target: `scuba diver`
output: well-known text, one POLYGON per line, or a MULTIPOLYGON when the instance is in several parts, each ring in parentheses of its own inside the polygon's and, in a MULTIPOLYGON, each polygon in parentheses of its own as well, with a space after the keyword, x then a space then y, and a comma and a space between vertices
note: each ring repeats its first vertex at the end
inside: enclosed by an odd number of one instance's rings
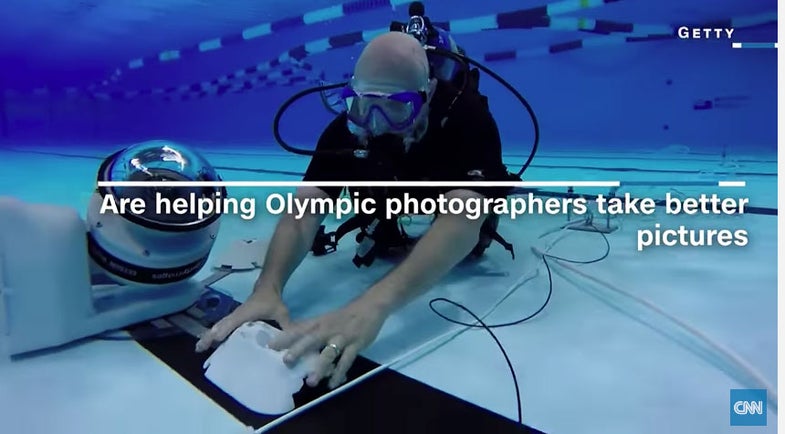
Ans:
MULTIPOLYGON (((465 94, 478 99, 489 111, 488 98, 479 91, 479 70, 475 68, 467 68, 458 60, 464 60, 465 50, 461 48, 447 31, 434 25, 426 15, 424 5, 420 2, 412 2, 409 7, 408 12, 410 16, 408 23, 392 21, 389 28, 391 32, 405 33, 413 37, 424 47, 435 47, 438 51, 426 50, 430 78, 443 82, 443 86, 457 89, 456 100, 465 94), (456 53, 462 57, 444 55, 446 53, 456 53)), ((359 246, 353 261, 357 267, 370 266, 376 257, 382 255, 399 254, 401 249, 407 248, 413 241, 404 230, 403 226, 386 221, 379 221, 366 215, 359 215, 339 226, 335 231, 325 233, 324 225, 320 227, 312 247, 313 255, 320 256, 336 251, 338 241, 347 234, 359 228, 361 232, 358 237, 359 246), (373 232, 366 230, 373 225, 373 232)), ((513 246, 497 233, 498 215, 490 215, 486 221, 481 234, 481 239, 472 252, 473 256, 480 257, 492 242, 496 241, 514 256, 513 246)), ((331 103, 324 90, 320 92, 324 106, 339 116, 347 109, 346 87, 336 93, 338 100, 331 103), (341 106, 341 110, 332 109, 336 104, 341 106)), ((536 150, 536 142, 530 158, 518 174, 508 174, 503 180, 520 180, 520 176, 528 165, 536 150)), ((485 70, 517 94, 515 90, 488 69, 485 70)), ((277 121, 274 130, 280 143, 290 150, 277 135, 277 121)), ((531 109, 523 98, 519 97, 524 104, 533 116, 531 109)), ((364 132, 360 131, 355 136, 362 138, 364 132)), ((535 120, 535 134, 539 133, 535 120)), ((317 150, 318 154, 331 150, 317 150)), ((281 108, 280 114, 288 104, 281 108)), ((441 122, 446 121, 446 115, 441 122)))
MULTIPOLYGON (((248 299, 204 334, 195 347, 198 353, 227 338, 238 327, 248 321, 265 320, 277 322, 284 332, 267 345, 274 350, 285 351, 284 362, 293 364, 310 351, 320 351, 319 362, 305 381, 312 387, 327 379, 331 389, 346 381, 346 375, 357 355, 374 341, 389 315, 422 294, 465 259, 480 256, 495 239, 514 255, 513 247, 497 234, 498 215, 492 214, 473 219, 467 214, 437 214, 423 235, 416 239, 405 233, 397 218, 388 219, 382 205, 390 198, 402 198, 406 194, 418 200, 442 196, 448 200, 466 200, 507 198, 512 188, 478 186, 454 188, 367 187, 347 190, 356 197, 374 199, 378 213, 356 215, 328 234, 322 224, 326 215, 283 216, 275 227, 260 274, 248 299), (302 322, 292 322, 281 293, 289 278, 309 252, 318 256, 335 250, 339 238, 358 228, 355 266, 369 266, 376 257, 406 253, 394 269, 342 308, 302 322)), ((274 122, 274 135, 283 148, 296 154, 313 155, 303 179, 310 182, 419 181, 518 181, 536 152, 536 142, 528 161, 518 174, 510 173, 503 162, 499 130, 485 98, 469 78, 477 72, 459 72, 429 58, 426 44, 434 38, 449 41, 420 16, 412 17, 408 31, 396 31, 394 22, 390 32, 376 37, 366 45, 356 62, 351 80, 341 86, 340 96, 345 107, 322 132, 314 152, 285 145, 276 128, 281 114, 292 101, 312 89, 294 96, 280 108, 274 122)), ((300 187, 295 194, 298 201, 339 199, 344 187, 300 187)), ((530 107, 515 89, 506 84, 533 115, 530 107)))

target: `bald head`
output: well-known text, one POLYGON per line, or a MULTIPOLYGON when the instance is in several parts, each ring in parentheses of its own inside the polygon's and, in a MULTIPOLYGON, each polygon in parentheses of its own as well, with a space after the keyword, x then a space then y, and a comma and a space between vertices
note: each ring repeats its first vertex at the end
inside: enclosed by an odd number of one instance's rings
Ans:
POLYGON ((421 90, 427 86, 429 77, 429 65, 425 50, 415 38, 402 32, 389 32, 376 37, 365 47, 356 63, 354 71, 355 85, 363 90, 421 90))

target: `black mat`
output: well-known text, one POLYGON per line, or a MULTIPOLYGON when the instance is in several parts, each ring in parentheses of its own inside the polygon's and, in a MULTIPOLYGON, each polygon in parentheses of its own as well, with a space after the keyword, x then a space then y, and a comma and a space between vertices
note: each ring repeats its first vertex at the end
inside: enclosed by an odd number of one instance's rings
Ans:
MULTIPOLYGON (((391 370, 385 370, 274 428, 271 433, 323 433, 327 434, 374 433, 477 433, 523 433, 542 434, 541 432, 518 424, 508 419, 391 370)), ((138 343, 245 425, 261 428, 279 417, 259 414, 244 407, 204 377, 202 366, 212 351, 194 353, 196 338, 164 319, 131 326, 128 330, 138 343)), ((207 294, 196 306, 188 311, 189 316, 207 327, 236 307, 237 303, 217 292, 207 294), (220 295, 220 301, 216 302, 216 294, 220 295)), ((325 383, 313 388, 306 385, 294 397, 296 409, 330 392, 325 383)), ((378 367, 377 363, 359 356, 346 376, 350 381, 378 367)))

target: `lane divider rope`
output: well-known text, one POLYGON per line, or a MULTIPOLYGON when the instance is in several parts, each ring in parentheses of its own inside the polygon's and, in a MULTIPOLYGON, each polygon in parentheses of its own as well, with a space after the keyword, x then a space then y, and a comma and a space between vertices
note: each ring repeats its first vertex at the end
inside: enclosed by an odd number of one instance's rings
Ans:
MULTIPOLYGON (((196 53, 216 50, 223 47, 279 33, 285 29, 292 29, 387 7, 394 9, 398 6, 410 3, 410 1, 394 0, 357 0, 269 23, 264 23, 245 29, 239 34, 235 34, 202 42, 193 47, 188 47, 178 50, 167 50, 155 55, 129 61, 125 67, 119 68, 107 79, 89 85, 82 89, 75 87, 68 87, 59 89, 44 87, 35 88, 29 94, 38 96, 63 95, 72 97, 85 94, 90 95, 101 93, 100 99, 106 99, 103 94, 114 94, 113 99, 122 99, 123 97, 105 89, 111 84, 116 84, 123 71, 136 70, 149 65, 180 60, 196 53)), ((439 24, 450 29, 454 32, 467 33, 491 28, 496 23, 519 25, 534 17, 559 15, 597 7, 610 3, 615 3, 622 0, 561 0, 548 4, 514 11, 454 20, 439 24)), ((297 58, 299 65, 306 56, 368 42, 376 36, 389 31, 388 27, 357 31, 315 40, 289 50, 277 58, 259 66, 251 66, 207 82, 224 79, 231 80, 243 77, 248 69, 257 72, 264 72, 297 58)), ((173 87, 128 91, 135 95, 155 95, 176 92, 179 87, 182 92, 190 92, 187 87, 200 87, 202 82, 173 87)), ((18 94, 23 92, 6 90, 6 93, 18 94)))
MULTIPOLYGON (((28 94, 36 96, 63 95, 67 97, 85 97, 102 100, 130 99, 142 96, 163 96, 165 100, 184 100, 228 93, 236 93, 275 85, 286 86, 301 84, 315 84, 325 80, 324 72, 315 73, 313 65, 305 62, 306 58, 330 51, 354 46, 368 42, 379 34, 389 32, 389 27, 341 34, 315 40, 296 46, 272 60, 240 69, 213 79, 172 87, 124 91, 91 92, 72 87, 53 92, 50 88, 37 88, 28 94), (305 71, 307 75, 278 80, 283 77, 295 75, 295 70, 305 71), (276 70, 284 66, 288 69, 276 70), (274 71, 269 75, 264 73, 274 71)), ((600 35, 594 37, 534 48, 491 52, 483 55, 484 62, 506 61, 565 52, 583 48, 611 46, 634 42, 670 40, 677 38, 678 27, 665 25, 645 25, 612 21, 580 18, 553 18, 556 13, 574 12, 568 7, 580 3, 584 8, 620 0, 573 1, 568 0, 534 8, 438 23, 456 34, 494 30, 527 29, 543 26, 555 30, 578 30, 600 35), (618 33, 628 33, 624 37, 618 33), (535 15, 544 13, 552 15, 535 15)), ((776 12, 772 12, 706 23, 701 26, 731 26, 735 28, 755 27, 777 22, 776 12)), ((21 92, 5 90, 7 96, 18 96, 21 92)), ((346 72, 341 78, 347 79, 351 74, 346 72)))

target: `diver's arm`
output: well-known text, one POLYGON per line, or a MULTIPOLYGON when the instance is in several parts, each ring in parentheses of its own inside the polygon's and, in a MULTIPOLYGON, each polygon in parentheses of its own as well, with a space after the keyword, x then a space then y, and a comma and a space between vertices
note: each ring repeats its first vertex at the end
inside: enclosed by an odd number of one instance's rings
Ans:
MULTIPOLYGON (((254 286, 254 293, 274 289, 281 295, 285 283, 310 250, 319 227, 325 216, 306 214, 301 218, 286 213, 279 221, 267 249, 262 271, 254 286)), ((305 199, 310 200, 317 198, 328 198, 327 194, 319 188, 299 188, 295 196, 299 200, 305 199)))
MULTIPOLYGON (((368 290, 358 301, 366 303, 387 314, 401 307, 417 296, 425 292, 467 256, 478 242, 481 227, 486 216, 475 219, 471 219, 465 215, 454 215, 448 214, 439 216, 401 264, 368 290)), ((444 196, 449 199, 458 197, 464 200, 470 198, 482 198, 483 196, 475 192, 466 190, 453 190, 444 196)))

